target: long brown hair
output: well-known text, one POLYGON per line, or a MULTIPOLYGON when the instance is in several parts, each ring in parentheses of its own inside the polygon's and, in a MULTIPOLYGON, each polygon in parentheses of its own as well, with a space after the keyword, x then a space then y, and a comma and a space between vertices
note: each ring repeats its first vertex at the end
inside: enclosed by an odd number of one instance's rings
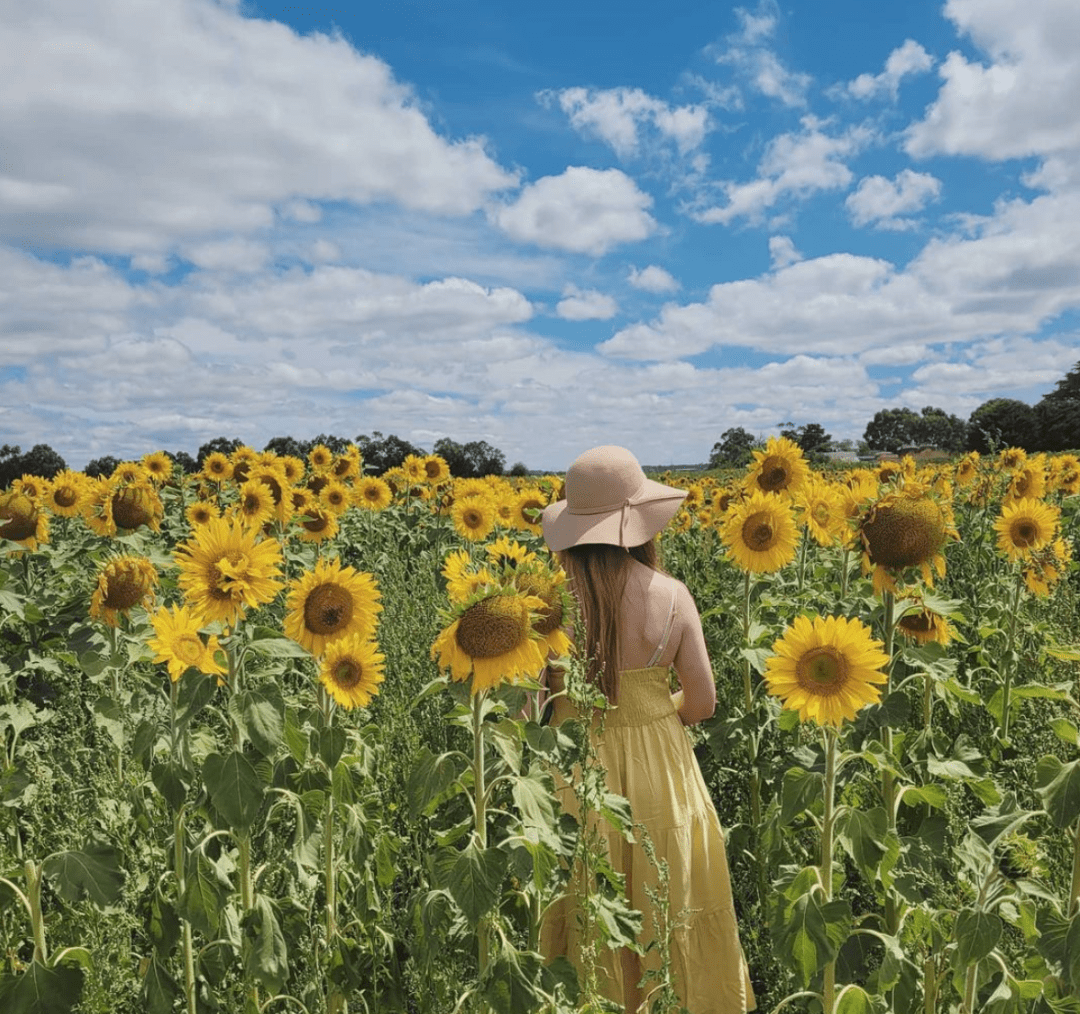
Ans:
POLYGON ((604 693, 609 702, 616 703, 618 698, 619 680, 620 642, 618 617, 632 558, 654 569, 660 569, 657 543, 655 539, 641 545, 627 548, 606 544, 585 544, 573 546, 557 554, 569 580, 569 586, 577 601, 584 625, 584 648, 587 661, 586 677, 604 693))

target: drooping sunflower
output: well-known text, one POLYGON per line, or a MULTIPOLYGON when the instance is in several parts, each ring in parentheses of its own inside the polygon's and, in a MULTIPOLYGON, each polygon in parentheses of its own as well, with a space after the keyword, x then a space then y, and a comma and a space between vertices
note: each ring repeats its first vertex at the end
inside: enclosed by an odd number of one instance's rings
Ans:
POLYGON ((166 452, 159 450, 143 456, 141 463, 152 481, 160 486, 169 480, 173 472, 173 462, 166 452))
POLYGON ((955 470, 955 478, 957 483, 961 486, 965 487, 971 484, 977 478, 980 457, 978 451, 971 451, 962 458, 957 464, 955 470))
POLYGON ((485 539, 493 530, 495 523, 495 511, 492 502, 487 498, 471 497, 467 499, 455 500, 451 508, 451 515, 455 529, 460 536, 470 541, 479 541, 485 539))
POLYGON ((1041 454, 1030 458, 1019 468, 1014 471, 1005 492, 1005 499, 1010 500, 1029 499, 1038 500, 1043 498, 1047 491, 1046 457, 1041 454))
POLYGON ((144 526, 156 532, 160 530, 160 523, 164 516, 164 507, 156 489, 149 480, 114 487, 111 503, 112 518, 118 529, 133 531, 144 526))
POLYGON ((10 491, 20 493, 36 502, 43 496, 47 489, 49 480, 43 477, 24 473, 21 477, 15 479, 11 484, 10 491))
POLYGON ((233 514, 248 528, 259 529, 274 517, 275 505, 271 489, 262 482, 250 478, 239 487, 237 500, 232 509, 233 514))
POLYGON ((443 629, 432 645, 431 654, 441 669, 449 670, 451 679, 460 682, 471 681, 471 693, 475 694, 507 682, 516 682, 539 673, 546 661, 533 625, 535 618, 534 611, 544 608, 543 600, 508 588, 487 590, 470 602, 460 604, 455 610, 452 621, 443 629))
POLYGON ((379 477, 370 476, 361 479, 354 485, 354 503, 365 510, 380 511, 391 505, 393 495, 390 486, 379 477))
POLYGON ((286 635, 299 643, 315 656, 321 656, 328 645, 342 638, 355 634, 366 640, 374 636, 378 615, 381 610, 381 596, 373 575, 341 564, 339 560, 320 558, 314 568, 290 583, 286 606, 287 612, 284 625, 286 635))
POLYGON ((446 591, 449 601, 454 604, 465 602, 471 598, 481 589, 498 583, 493 571, 487 567, 476 564, 466 550, 456 550, 447 555, 441 573, 447 582, 446 591))
POLYGON ((1054 586, 1064 575, 1072 558, 1072 551, 1069 543, 1059 536, 1048 546, 1035 552, 1024 562, 1023 575, 1025 585, 1032 594, 1044 598, 1049 596, 1054 586))
POLYGON ((109 477, 120 485, 149 483, 150 477, 149 470, 140 463, 131 461, 118 463, 109 477))
POLYGON ((882 643, 872 638, 870 630, 859 620, 840 617, 798 616, 773 646, 774 654, 767 659, 765 679, 769 692, 780 698, 785 708, 798 711, 800 720, 839 727, 845 719, 852 720, 863 706, 880 701, 880 686, 889 680, 885 670, 891 661, 882 649, 882 643))
POLYGON ((83 505, 82 514, 83 520, 94 533, 102 537, 111 537, 117 535, 117 527, 112 514, 112 501, 114 490, 114 483, 110 478, 102 477, 97 479, 90 479, 88 483, 88 495, 83 505))
POLYGON ((800 446, 785 437, 771 437, 764 448, 753 452, 753 461, 748 468, 746 486, 748 490, 768 494, 794 494, 804 485, 811 473, 800 446))
POLYGON ((544 566, 538 560, 518 568, 513 575, 513 585, 527 596, 533 596, 541 600, 543 607, 537 607, 532 627, 540 642, 540 648, 546 659, 551 654, 559 656, 568 654, 572 647, 572 642, 563 629, 568 623, 572 607, 570 596, 565 587, 565 574, 561 568, 555 569, 544 566))
POLYGON ((152 601, 158 582, 158 574, 150 560, 146 557, 134 555, 126 555, 112 558, 101 568, 91 600, 89 615, 113 627, 117 626, 119 617, 126 614, 134 607, 148 604, 152 601))
POLYGON ((89 496, 89 489, 85 475, 69 470, 64 470, 53 477, 42 501, 43 505, 53 514, 64 517, 78 516, 89 496))
POLYGON ((939 577, 944 576, 945 562, 942 550, 949 537, 958 537, 947 505, 931 496, 927 487, 911 482, 875 500, 858 520, 858 531, 864 550, 864 570, 868 573, 873 570, 875 591, 895 587, 895 576, 907 568, 919 568, 926 585, 933 587, 932 567, 939 577))
POLYGON ((221 452, 212 452, 204 458, 200 475, 207 480, 220 483, 232 478, 233 468, 228 456, 221 452))
POLYGON ((999 470, 1012 472, 1024 466, 1027 460, 1027 453, 1024 449, 1016 447, 1008 447, 1001 450, 998 455, 997 463, 999 470))
POLYGON ((828 546, 836 544, 846 533, 846 520, 843 504, 837 491, 828 483, 813 477, 795 496, 794 500, 799 519, 810 535, 819 545, 828 546))
POLYGON ((896 629, 910 640, 920 643, 935 642, 945 645, 951 640, 952 629, 947 617, 928 607, 923 606, 904 613, 896 623, 896 629))
POLYGON ((177 547, 174 558, 180 570, 178 583, 196 614, 205 624, 218 620, 227 628, 234 626, 246 610, 271 601, 281 587, 280 579, 281 547, 275 539, 260 539, 256 530, 248 528, 237 519, 214 518, 194 530, 191 537, 177 547))
POLYGON ((430 454, 423 458, 422 462, 426 481, 435 486, 443 484, 450 479, 450 472, 447 462, 440 455, 430 454))
POLYGON ((7 493, 0 493, 0 540, 9 540, 17 543, 30 551, 35 551, 40 543, 48 542, 49 528, 48 517, 30 497, 13 489, 7 493))
POLYGON ((200 635, 201 620, 191 607, 186 605, 175 605, 171 607, 161 606, 150 619, 156 634, 146 642, 155 653, 154 662, 167 664, 170 680, 177 682, 189 668, 220 677, 227 675, 227 668, 217 662, 215 655, 222 651, 218 637, 211 634, 205 643, 200 635))
POLYGON ((272 505, 271 516, 284 525, 292 513, 291 503, 288 496, 291 486, 284 469, 277 461, 269 462, 263 460, 253 465, 248 472, 248 482, 257 482, 266 487, 270 494, 272 505))
POLYGON ((361 466, 361 457, 358 447, 350 444, 344 453, 336 456, 330 468, 331 477, 343 482, 354 478, 360 474, 361 466))
POLYGON ((320 665, 320 680, 325 689, 342 708, 349 709, 367 706, 379 691, 379 686, 385 679, 383 665, 385 658, 374 641, 354 634, 337 640, 327 646, 320 665))
POLYGON ((1027 559, 1033 552, 1043 549, 1055 538, 1060 514, 1060 509, 1040 501, 1026 498, 1003 504, 1001 514, 994 524, 994 528, 998 535, 998 550, 1011 562, 1027 559))
POLYGON ((755 491, 743 501, 729 508, 722 520, 720 530, 721 540, 728 550, 727 556, 742 570, 757 573, 770 573, 779 570, 794 558, 799 537, 794 517, 785 500, 774 495, 755 491))
POLYGON ((500 570, 515 569, 520 566, 536 562, 538 558, 535 553, 529 550, 523 545, 507 536, 501 535, 494 542, 487 544, 484 548, 487 557, 493 566, 500 570))
POLYGON ((295 485, 303 479, 306 471, 306 465, 304 461, 298 457, 291 455, 283 455, 278 458, 277 463, 288 485, 295 485))
POLYGON ((185 511, 185 516, 192 527, 198 527, 206 524, 212 519, 220 516, 217 506, 209 501, 200 500, 188 506, 185 511))

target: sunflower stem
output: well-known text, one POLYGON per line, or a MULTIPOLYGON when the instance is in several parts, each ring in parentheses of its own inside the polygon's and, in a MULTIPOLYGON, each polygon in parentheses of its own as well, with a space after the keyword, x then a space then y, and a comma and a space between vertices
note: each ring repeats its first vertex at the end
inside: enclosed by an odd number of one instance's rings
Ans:
MULTIPOLYGON (((487 844, 486 821, 486 799, 483 724, 483 706, 487 692, 483 690, 472 695, 473 766, 474 782, 473 789, 475 797, 474 814, 474 830, 477 847, 481 850, 486 850, 487 844)), ((481 917, 477 930, 478 981, 482 982, 486 974, 489 961, 489 933, 488 916, 481 917)), ((480 1014, 486 1014, 489 1005, 482 1001, 480 1005, 480 1014)))
MULTIPOLYGON (((190 922, 181 915, 182 947, 184 966, 184 994, 187 1014, 196 1014, 196 987, 192 930, 190 922)), ((174 817, 174 874, 176 881, 177 898, 182 900, 186 891, 186 860, 184 810, 182 805, 174 817)), ((170 679, 170 702, 171 706, 170 725, 171 755, 174 763, 178 762, 178 732, 176 719, 179 701, 179 681, 170 679)))
MULTIPOLYGON (((825 744, 824 808, 821 832, 821 857, 819 874, 826 904, 832 899, 833 848, 835 809, 836 754, 838 735, 836 729, 826 728, 824 732, 825 744)), ((833 1014, 835 1003, 835 959, 826 963, 823 973, 823 1014, 833 1014)))
MULTIPOLYGON (((324 876, 326 900, 326 936, 328 949, 332 947, 337 936, 336 909, 337 904, 334 841, 334 829, 335 815, 333 791, 326 795, 324 819, 324 876)), ((319 701, 323 715, 324 727, 328 730, 332 725, 333 713, 332 701, 329 694, 320 685, 318 689, 319 701)), ((338 1014, 343 1010, 344 996, 337 987, 331 984, 329 988, 328 1009, 329 1014, 338 1014)))
POLYGON ((1080 822, 1078 822, 1073 834, 1073 864, 1069 899, 1066 913, 1070 918, 1080 910, 1080 822))
MULTIPOLYGON (((757 835, 761 826, 761 806, 760 779, 758 767, 757 738, 752 734, 747 737, 750 771, 751 823, 753 835, 757 835)), ((747 570, 744 577, 742 620, 744 646, 750 648, 751 608, 751 572, 747 570)), ((754 706, 750 659, 744 656, 743 663, 744 707, 747 717, 753 713, 754 706)), ((767 897, 767 881, 765 865, 759 849, 754 849, 757 868, 759 903, 764 907, 767 897)))
POLYGON ((846 599, 848 588, 850 565, 850 549, 845 547, 842 556, 841 595, 841 601, 846 599))
POLYGON ((1009 745, 1009 729, 1010 721, 1012 680, 1014 668, 1014 656, 1016 621, 1019 606, 1023 577, 1022 571, 1018 569, 1017 573, 1009 616, 1004 664, 1005 669, 1002 700, 1001 734, 1000 738, 1003 745, 1009 745))
MULTIPOLYGON (((888 831, 896 834, 895 778, 890 766, 893 759, 893 743, 892 730, 886 719, 882 726, 882 743, 886 756, 886 766, 882 772, 882 797, 887 819, 888 831)), ((883 593, 883 651, 889 659, 886 670, 887 679, 882 691, 882 700, 886 699, 889 693, 893 662, 895 622, 895 597, 891 590, 886 589, 883 593)), ((885 917, 886 931, 892 935, 896 934, 899 924, 899 913, 896 894, 892 889, 886 889, 885 900, 885 917)))
POLYGON ((29 906, 34 943, 34 951, 33 958, 34 962, 44 965, 47 960, 47 951, 44 922, 41 904, 41 885, 43 873, 43 869, 41 865, 28 860, 24 864, 24 876, 27 888, 26 896, 29 906))
POLYGON ((797 582, 797 590, 801 593, 804 586, 804 577, 807 552, 807 545, 809 541, 808 534, 804 531, 801 538, 800 547, 799 562, 797 582))

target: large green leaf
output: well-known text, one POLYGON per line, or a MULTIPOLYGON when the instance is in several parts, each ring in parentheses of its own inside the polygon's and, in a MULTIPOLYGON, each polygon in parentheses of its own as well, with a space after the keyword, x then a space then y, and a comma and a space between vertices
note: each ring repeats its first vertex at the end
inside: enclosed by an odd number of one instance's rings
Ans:
POLYGON ((0 979, 0 1009, 6 1014, 68 1014, 79 1003, 83 985, 83 971, 78 967, 62 965, 50 968, 33 961, 20 976, 0 979))
POLYGON ((1059 828, 1072 827, 1080 817, 1080 759, 1063 765, 1057 758, 1050 755, 1040 759, 1037 768, 1038 792, 1043 801, 1044 807, 1054 825, 1059 828))
POLYGON ((458 754, 452 753, 435 754, 426 747, 420 751, 409 777, 406 790, 410 812, 413 816, 430 815, 445 800, 456 793, 455 782, 462 769, 463 760, 458 754))
POLYGON ((827 962, 834 960, 850 932, 852 920, 850 905, 840 898, 825 902, 821 890, 813 889, 801 895, 788 908, 779 929, 779 937, 776 941, 780 953, 799 976, 805 989, 813 977, 827 962))
POLYGON ((44 872, 50 879, 56 892, 67 901, 74 902, 85 896, 98 905, 105 906, 113 903, 119 898, 124 878, 112 846, 105 843, 91 843, 82 850, 61 852, 48 857, 44 863, 44 872))
POLYGON ((544 994, 540 986, 542 979, 543 960, 540 954, 529 951, 518 951, 508 947, 502 947, 491 965, 484 989, 488 1002, 496 1014, 526 1014, 539 1008, 545 1000, 544 994))
POLYGON ((799 766, 792 766, 785 771, 782 784, 780 820, 781 825, 787 825, 797 816, 823 797, 824 777, 820 772, 810 772, 799 766))
POLYGON ((858 985, 850 984, 843 988, 834 1008, 835 1014, 871 1014, 874 1008, 870 995, 858 985))
POLYGON ((245 914, 243 922, 243 965, 246 977, 264 986, 272 992, 277 992, 284 983, 288 975, 288 960, 286 943, 272 902, 264 895, 257 895, 252 909, 245 914))
POLYGON ((280 693, 274 684, 268 683, 263 687, 243 691, 230 701, 230 711, 247 737, 257 750, 265 756, 272 756, 284 743, 284 703, 280 693))
POLYGON ((552 849, 559 849, 558 820, 554 803, 554 782, 550 775, 534 765, 525 776, 515 776, 512 780, 512 792, 514 801, 520 815, 524 833, 530 840, 543 842, 552 849))
POLYGON ((961 910, 956 920, 955 933, 957 948, 957 959, 961 968, 965 968, 990 954, 999 941, 1002 931, 1002 920, 995 914, 968 908, 961 910))
POLYGON ((265 790, 263 783, 255 769, 245 756, 236 750, 226 755, 211 754, 206 757, 203 767, 203 777, 213 805, 232 830, 240 834, 246 834, 251 828, 262 804, 265 790))
POLYGON ((883 808, 877 807, 868 811, 863 811, 850 807, 837 822, 837 835, 842 846, 868 877, 872 881, 881 861, 888 851, 887 839, 889 835, 887 817, 883 808))
POLYGON ((449 870, 444 884, 472 927, 476 927, 482 916, 493 908, 501 896, 503 883, 508 865, 508 857, 506 852, 496 847, 484 849, 477 846, 474 839, 459 853, 449 870))
POLYGON ((178 913, 192 923, 196 930, 211 939, 217 936, 222 906, 231 890, 231 884, 211 861, 201 854, 196 853, 189 856, 183 893, 178 903, 178 913))
POLYGON ((146 1014, 172 1014, 176 1000, 180 995, 180 989, 176 981, 169 973, 167 969, 156 956, 151 959, 142 983, 142 992, 146 1014))

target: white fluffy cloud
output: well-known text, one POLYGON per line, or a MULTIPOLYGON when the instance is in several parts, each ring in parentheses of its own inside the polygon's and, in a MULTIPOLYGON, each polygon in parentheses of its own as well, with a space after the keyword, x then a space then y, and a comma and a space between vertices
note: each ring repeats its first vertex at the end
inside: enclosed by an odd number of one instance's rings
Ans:
POLYGON ((976 155, 998 160, 1076 150, 1080 145, 1080 119, 1076 115, 1076 97, 1080 92, 1080 50, 1075 44, 1080 35, 1080 5, 1073 0, 1042 0, 1034 4, 1018 4, 1013 0, 948 0, 944 13, 990 58, 988 63, 970 61, 958 51, 951 52, 938 70, 944 84, 923 119, 910 127, 905 149, 915 157, 942 153, 976 155))
POLYGON ((726 38, 724 47, 714 47, 712 51, 717 63, 732 66, 753 89, 790 107, 805 106, 807 90, 812 82, 810 75, 789 70, 767 43, 775 31, 779 16, 778 6, 771 0, 763 0, 754 13, 738 7, 735 12, 740 24, 740 30, 726 38))
POLYGON ((883 93, 887 94, 895 100, 898 94, 900 83, 904 77, 929 71, 933 65, 933 60, 923 47, 913 40, 907 39, 901 46, 891 52, 881 73, 876 75, 862 74, 848 84, 842 91, 846 94, 858 99, 869 99, 883 93))
POLYGON ((446 140, 434 131, 407 87, 396 81, 385 62, 359 53, 340 37, 300 36, 281 23, 242 17, 232 6, 205 0, 36 0, 6 5, 0 43, 0 130, 6 152, 0 172, 0 239, 121 253, 158 252, 181 240, 210 239, 224 231, 247 235, 272 224, 278 206, 285 215, 309 222, 317 212, 310 200, 386 201, 439 213, 466 214, 478 209, 492 193, 516 186, 516 178, 490 158, 481 139, 446 140))
POLYGON ((637 88, 591 89, 575 87, 555 92, 542 92, 538 97, 542 102, 556 102, 575 128, 583 133, 596 136, 607 144, 623 159, 638 155, 642 133, 650 128, 662 141, 674 143, 682 155, 700 146, 709 128, 709 112, 704 105, 671 106, 637 88))
POLYGON ((652 198, 638 188, 631 178, 618 169, 598 170, 586 167, 569 167, 561 175, 544 177, 525 187, 514 203, 498 208, 492 212, 494 220, 503 231, 517 241, 599 256, 618 244, 644 239, 655 231, 656 223, 647 210, 652 204, 652 198))
POLYGON ((658 294, 677 291, 680 287, 679 282, 665 269, 657 265, 649 265, 642 269, 632 267, 627 279, 633 287, 649 292, 658 294))
POLYGON ((915 225, 914 220, 904 217, 924 208, 927 203, 938 198, 941 191, 941 181, 930 174, 904 169, 892 181, 878 174, 861 180, 857 189, 846 199, 845 204, 855 226, 873 224, 876 228, 898 230, 910 228, 915 225))
POLYGON ((563 299, 557 304, 556 315, 567 320, 608 320, 618 312, 617 302, 610 296, 595 290, 582 290, 570 284, 566 289, 563 299))
POLYGON ((729 224, 740 216, 754 220, 785 198, 804 199, 818 192, 847 188, 854 176, 844 160, 860 151, 872 138, 866 128, 851 127, 835 135, 826 134, 822 123, 812 116, 803 117, 801 131, 779 135, 770 141, 759 164, 757 178, 747 183, 728 181, 720 184, 727 203, 697 211, 694 215, 699 222, 729 224))

